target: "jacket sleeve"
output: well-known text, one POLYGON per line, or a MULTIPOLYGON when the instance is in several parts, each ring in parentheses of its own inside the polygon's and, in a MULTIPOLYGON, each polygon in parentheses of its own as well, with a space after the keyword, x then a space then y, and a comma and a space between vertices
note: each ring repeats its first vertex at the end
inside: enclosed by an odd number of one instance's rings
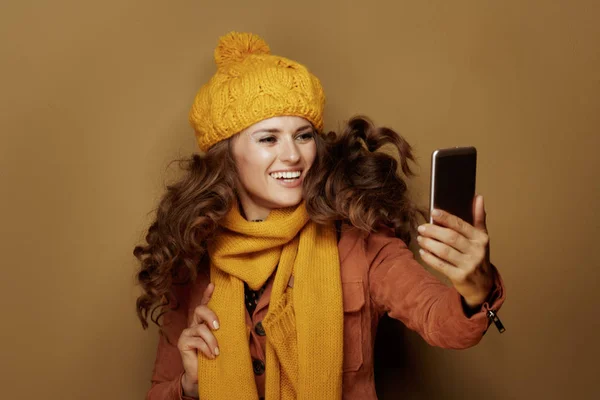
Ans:
POLYGON ((148 400, 195 400, 191 397, 183 396, 181 384, 181 379, 184 372, 182 360, 177 345, 178 340, 181 333, 187 326, 187 302, 182 304, 175 310, 170 310, 162 316, 162 328, 160 333, 156 357, 151 382, 151 387, 148 392, 146 398, 148 400))
POLYGON ((487 300, 478 311, 468 317, 465 313, 462 297, 453 287, 449 287, 423 268, 414 258, 413 254, 402 240, 381 234, 371 234, 366 239, 366 258, 371 261, 369 272, 369 288, 372 301, 380 313, 386 313, 391 317, 401 321, 410 329, 416 331, 431 345, 451 349, 463 349, 476 345, 481 339, 491 323, 487 316, 487 310, 498 311, 505 299, 505 292, 503 282, 496 268, 492 266, 494 275, 494 285, 487 300))

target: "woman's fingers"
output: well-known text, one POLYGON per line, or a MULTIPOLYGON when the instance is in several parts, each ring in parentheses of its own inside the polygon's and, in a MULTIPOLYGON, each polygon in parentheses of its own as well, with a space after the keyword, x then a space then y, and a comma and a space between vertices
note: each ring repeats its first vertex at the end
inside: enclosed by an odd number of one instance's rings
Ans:
POLYGON ((196 307, 193 314, 191 322, 191 326, 199 324, 206 323, 213 329, 217 330, 220 327, 218 319, 215 313, 207 306, 212 296, 215 287, 213 283, 209 283, 204 291, 202 299, 199 306, 196 307))
MULTIPOLYGON (((485 252, 489 242, 489 237, 485 228, 485 216, 483 208, 483 200, 481 196, 477 196, 474 207, 478 209, 476 213, 476 222, 479 227, 475 227, 455 216, 439 209, 440 215, 433 218, 442 226, 434 224, 424 224, 418 227, 419 233, 424 237, 429 237, 455 249, 462 254, 467 255, 469 259, 480 259, 483 253, 485 252)), ((437 254, 433 249, 428 249, 437 254)), ((446 261, 448 259, 442 256, 446 261)))
POLYGON ((421 249, 419 251, 424 262, 425 262, 429 265, 443 274, 453 281, 457 279, 459 274, 461 273, 460 269, 459 269, 452 265, 429 252, 425 250, 421 249))
POLYGON ((482 231, 487 232, 486 215, 485 207, 484 203, 484 199, 482 195, 478 195, 474 197, 473 206, 473 210, 474 224, 473 222, 474 227, 482 231))
POLYGON ((217 341, 210 329, 204 324, 198 324, 200 325, 195 325, 187 329, 182 332, 182 337, 180 341, 180 350, 184 351, 189 350, 191 343, 198 346, 193 347, 199 350, 208 357, 212 359, 219 355, 220 351, 219 350, 217 341), (201 339, 200 343, 197 339, 201 339))
POLYGON ((209 325, 213 330, 218 330, 220 326, 218 319, 216 315, 211 309, 204 305, 200 305, 195 308, 190 325, 192 326, 205 323, 209 325))
POLYGON ((426 237, 422 236, 418 236, 417 240, 421 248, 431 253, 455 267, 460 267, 464 260, 465 256, 454 248, 446 244, 436 240, 426 237))
POLYGON ((471 241, 458 232, 448 228, 431 224, 426 224, 419 226, 418 230, 421 236, 434 239, 439 242, 443 243, 459 252, 464 254, 468 252, 471 245, 471 241))
POLYGON ((438 215, 432 214, 437 224, 422 224, 418 229, 421 236, 417 238, 421 248, 421 256, 424 262, 441 272, 454 282, 461 282, 476 272, 486 257, 489 240, 487 233, 483 228, 484 219, 482 198, 477 197, 474 206, 477 210, 476 215, 477 224, 481 227, 476 228, 456 216, 440 210, 438 215))
POLYGON ((200 324, 189 328, 192 336, 201 337, 208 346, 213 356, 219 355, 218 343, 215 337, 210 329, 204 324, 200 324))
POLYGON ((209 346, 202 337, 187 335, 189 336, 182 337, 178 345, 180 352, 184 355, 191 353, 193 358, 197 358, 197 352, 204 354, 207 358, 214 359, 215 357, 209 346))
POLYGON ((184 348, 180 347, 180 350, 185 351, 190 348, 193 348, 200 352, 210 359, 213 359, 220 354, 217 341, 211 330, 216 330, 220 327, 217 315, 207 306, 214 291, 214 284, 210 282, 203 294, 201 302, 194 310, 191 320, 190 327, 182 332, 181 339, 181 343, 184 348))
POLYGON ((203 305, 207 305, 210 300, 214 291, 215 286, 214 285, 212 282, 208 284, 203 294, 202 300, 201 300, 200 304, 203 305))
MULTIPOLYGON (((419 227, 419 232, 422 236, 416 237, 421 248, 458 269, 468 272, 472 272, 484 259, 486 255, 486 247, 488 242, 488 238, 487 234, 483 233, 484 236, 479 240, 470 240, 461 235, 457 232, 447 228, 430 224, 426 224, 419 227)), ((435 262, 438 267, 440 262, 435 262)))
POLYGON ((482 234, 485 234, 481 230, 476 228, 472 225, 454 215, 442 210, 437 209, 432 211, 432 216, 434 221, 438 224, 457 232, 468 239, 473 240, 477 240, 481 238, 482 234))
POLYGON ((214 354, 210 349, 210 347, 202 338, 198 337, 191 337, 189 340, 188 344, 191 348, 192 347, 203 354, 208 358, 211 359, 215 359, 215 355, 214 354))

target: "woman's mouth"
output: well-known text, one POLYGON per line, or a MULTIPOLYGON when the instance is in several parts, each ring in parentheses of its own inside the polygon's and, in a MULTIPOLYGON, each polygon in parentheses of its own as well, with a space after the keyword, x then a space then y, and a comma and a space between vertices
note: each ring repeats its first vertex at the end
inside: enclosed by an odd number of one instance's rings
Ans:
POLYGON ((287 187, 294 187, 298 185, 301 181, 302 171, 296 171, 274 172, 268 174, 273 178, 279 183, 287 187))

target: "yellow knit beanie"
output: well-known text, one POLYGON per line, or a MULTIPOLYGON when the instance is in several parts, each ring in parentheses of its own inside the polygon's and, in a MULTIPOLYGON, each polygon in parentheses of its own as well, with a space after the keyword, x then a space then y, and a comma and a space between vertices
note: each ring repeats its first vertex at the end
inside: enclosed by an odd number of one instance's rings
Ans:
POLYGON ((270 48, 264 40, 255 34, 232 32, 220 38, 214 53, 217 70, 214 76, 197 93, 189 115, 190 122, 195 131, 196 139, 201 150, 206 151, 213 145, 238 133, 248 127, 265 119, 277 116, 298 116, 307 119, 320 131, 323 127, 323 111, 325 103, 325 96, 319 79, 310 73, 306 67, 292 60, 270 54, 270 48))

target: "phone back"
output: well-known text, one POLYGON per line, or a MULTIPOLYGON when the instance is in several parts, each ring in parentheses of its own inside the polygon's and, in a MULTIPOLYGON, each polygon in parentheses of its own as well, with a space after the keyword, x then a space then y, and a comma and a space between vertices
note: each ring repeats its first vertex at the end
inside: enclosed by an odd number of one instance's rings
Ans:
POLYGON ((475 193, 476 179, 477 150, 473 147, 454 147, 456 148, 439 149, 433 152, 432 157, 431 180, 430 207, 430 213, 435 207, 455 215, 473 225, 473 201, 475 193))

